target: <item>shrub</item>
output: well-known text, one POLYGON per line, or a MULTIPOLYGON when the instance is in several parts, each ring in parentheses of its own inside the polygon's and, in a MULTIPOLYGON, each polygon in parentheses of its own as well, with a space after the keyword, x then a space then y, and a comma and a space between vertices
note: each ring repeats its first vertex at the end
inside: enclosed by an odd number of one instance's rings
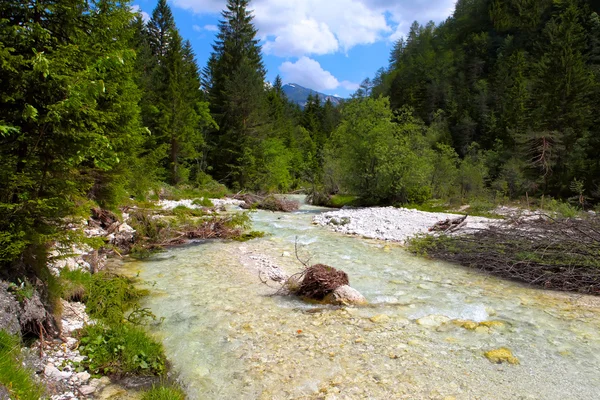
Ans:
POLYGON ((4 386, 8 391, 11 399, 18 400, 36 400, 43 397, 44 391, 42 385, 34 380, 34 372, 23 367, 20 358, 19 360, 21 342, 19 338, 11 335, 0 329, 0 386, 4 386))
POLYGON ((132 374, 143 375, 162 375, 166 368, 166 360, 162 345, 147 335, 142 328, 128 324, 116 324, 110 325, 99 324, 86 326, 81 332, 81 344, 79 348, 80 352, 88 358, 81 363, 91 372, 97 374, 105 374, 128 375, 132 374))
POLYGON ((104 321, 111 324, 118 324, 122 323, 126 311, 134 306, 139 299, 145 294, 145 291, 135 288, 132 279, 126 277, 113 275, 106 273, 99 273, 93 275, 88 287, 88 292, 84 300, 86 304, 89 315, 97 320, 104 321))

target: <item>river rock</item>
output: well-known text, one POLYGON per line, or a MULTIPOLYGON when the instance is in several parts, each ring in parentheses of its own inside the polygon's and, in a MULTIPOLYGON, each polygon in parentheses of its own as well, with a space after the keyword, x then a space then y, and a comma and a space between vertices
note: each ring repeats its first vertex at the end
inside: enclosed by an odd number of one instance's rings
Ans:
POLYGON ((84 385, 79 388, 79 390, 83 395, 87 396, 92 394, 96 391, 96 387, 89 385, 84 385))
POLYGON ((12 335, 18 334, 20 335, 21 330, 18 318, 19 304, 14 295, 8 292, 8 285, 6 282, 0 281, 0 329, 5 331, 12 335))
POLYGON ((448 317, 441 315, 428 315, 417 320, 416 323, 421 326, 434 328, 446 323, 450 320, 448 317))
POLYGON ((505 362, 510 364, 517 365, 519 364, 519 361, 512 353, 508 348, 502 347, 502 348, 491 350, 484 353, 484 355, 490 362, 500 364, 505 362))
POLYGON ((369 319, 371 322, 381 324, 389 322, 390 318, 388 315, 384 314, 379 314, 381 315, 377 315, 370 318, 369 319))
POLYGON ((367 304, 366 298, 359 292, 355 289, 347 285, 343 285, 338 287, 331 293, 326 296, 323 301, 328 304, 341 305, 362 305, 367 304))
POLYGON ((82 382, 88 382, 91 376, 89 373, 84 371, 76 374, 77 379, 82 382))

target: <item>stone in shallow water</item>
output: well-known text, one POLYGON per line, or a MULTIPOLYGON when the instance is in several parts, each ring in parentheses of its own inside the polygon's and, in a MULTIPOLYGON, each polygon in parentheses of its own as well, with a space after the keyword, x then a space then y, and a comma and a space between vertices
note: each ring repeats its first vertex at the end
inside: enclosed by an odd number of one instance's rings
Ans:
POLYGON ((502 348, 491 350, 484 353, 484 355, 490 362, 500 364, 506 362, 514 365, 518 365, 519 361, 512 353, 508 348, 502 347, 502 348))
POLYGON ((416 323, 421 326, 430 327, 438 327, 446 323, 450 320, 448 317, 441 315, 428 315, 417 320, 416 323))
POLYGON ((368 303, 364 296, 355 289, 347 285, 342 285, 337 288, 331 293, 324 298, 323 302, 328 304, 345 305, 363 305, 368 303))
POLYGON ((384 314, 379 314, 381 315, 372 316, 374 317, 369 318, 371 322, 376 323, 385 323, 389 322, 390 318, 389 316, 384 314))

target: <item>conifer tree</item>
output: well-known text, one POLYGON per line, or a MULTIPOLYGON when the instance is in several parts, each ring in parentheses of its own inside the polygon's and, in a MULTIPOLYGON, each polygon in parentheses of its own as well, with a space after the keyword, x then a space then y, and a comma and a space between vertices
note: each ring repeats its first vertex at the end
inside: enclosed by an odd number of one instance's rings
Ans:
POLYGON ((114 206, 119 186, 123 189, 129 163, 141 138, 137 104, 140 96, 132 80, 133 52, 129 49, 131 14, 127 5, 111 0, 89 2, 78 0, 25 3, 13 0, 0 2, 0 83, 3 133, 0 137, 0 157, 2 164, 0 175, 0 257, 3 274, 18 273, 26 275, 32 272, 44 279, 47 241, 68 236, 63 230, 64 220, 78 212, 77 204, 85 206, 85 199, 90 197, 106 206, 114 206))
POLYGON ((217 39, 212 47, 214 51, 204 72, 203 86, 207 90, 211 105, 211 110, 221 130, 213 132, 211 143, 212 149, 212 163, 217 177, 228 183, 245 186, 244 170, 253 163, 252 157, 253 141, 259 137, 259 127, 263 119, 265 93, 264 86, 265 70, 262 62, 260 45, 256 37, 257 31, 252 23, 253 15, 248 9, 248 0, 228 0, 226 9, 222 13, 217 39))

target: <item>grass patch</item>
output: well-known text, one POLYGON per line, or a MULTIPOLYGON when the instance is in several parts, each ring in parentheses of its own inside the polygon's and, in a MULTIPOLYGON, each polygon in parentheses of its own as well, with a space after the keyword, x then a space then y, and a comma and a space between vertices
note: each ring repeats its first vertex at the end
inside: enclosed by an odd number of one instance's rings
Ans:
POLYGON ((141 400, 185 400, 185 395, 183 391, 179 388, 170 386, 154 386, 153 388, 147 391, 142 394, 141 400))
POLYGON ((212 201, 207 197, 203 197, 201 198, 197 198, 192 201, 192 204, 197 206, 206 207, 214 207, 214 205, 212 201))
POLYGON ((8 391, 11 399, 18 400, 36 400, 43 398, 44 392, 43 386, 34 379, 34 372, 23 367, 20 358, 19 359, 21 343, 18 337, 11 335, 0 329, 0 385, 4 386, 8 391))
POLYGON ((244 233, 238 236, 233 238, 233 240, 243 242, 258 238, 266 237, 266 233, 261 231, 249 231, 251 232, 244 233))
POLYGON ((341 208, 345 206, 359 206, 359 200, 358 196, 337 194, 330 197, 327 206, 335 208, 341 208))
POLYGON ((116 324, 110 325, 99 324, 88 326, 82 329, 79 349, 82 354, 88 357, 81 364, 93 374, 140 375, 163 375, 166 369, 166 359, 162 345, 153 339, 140 327, 129 324, 116 324))
POLYGON ((62 289, 61 295, 65 300, 72 301, 83 301, 87 294, 92 280, 92 275, 88 272, 80 270, 74 270, 72 271, 67 268, 63 268, 60 273, 60 278, 62 289))
POLYGON ((168 200, 195 199, 204 198, 208 199, 213 198, 224 198, 229 192, 226 186, 215 182, 211 182, 199 187, 183 186, 179 187, 165 186, 161 188, 160 198, 168 200))

